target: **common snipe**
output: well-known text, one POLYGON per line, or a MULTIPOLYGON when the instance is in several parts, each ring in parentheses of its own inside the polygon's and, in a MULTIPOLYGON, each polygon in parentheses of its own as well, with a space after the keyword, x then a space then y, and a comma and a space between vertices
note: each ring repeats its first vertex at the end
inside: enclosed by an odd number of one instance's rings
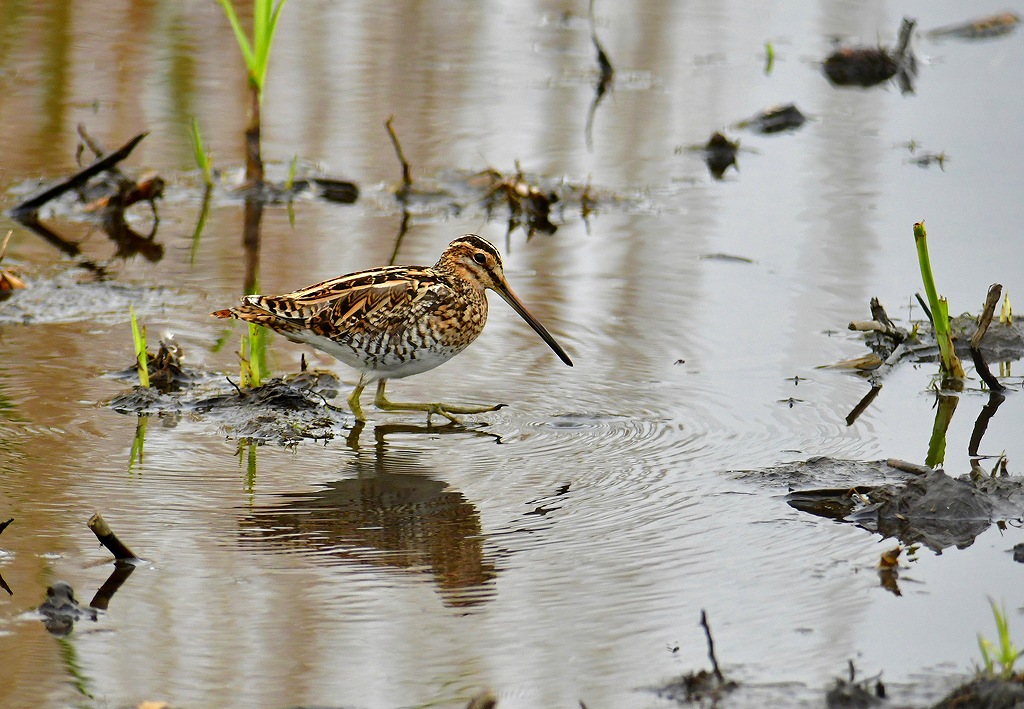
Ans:
POLYGON ((442 403, 401 403, 389 401, 385 395, 386 380, 416 375, 447 362, 471 344, 481 333, 489 310, 485 290, 492 289, 526 320, 567 366, 573 362, 550 334, 513 293, 504 276, 501 256, 491 243, 476 235, 465 235, 451 242, 433 267, 404 266, 386 267, 347 274, 281 296, 245 295, 240 306, 211 313, 220 318, 234 317, 272 329, 294 342, 310 344, 360 372, 359 382, 347 400, 357 420, 365 421, 359 400, 367 383, 378 381, 374 404, 384 410, 423 411, 457 421, 456 414, 470 414, 496 410, 501 406, 461 406, 442 403))

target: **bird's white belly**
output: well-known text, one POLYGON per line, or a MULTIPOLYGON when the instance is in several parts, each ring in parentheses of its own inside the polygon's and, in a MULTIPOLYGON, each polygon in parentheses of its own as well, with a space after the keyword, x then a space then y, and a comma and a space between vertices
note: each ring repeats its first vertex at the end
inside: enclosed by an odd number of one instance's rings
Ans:
POLYGON ((358 371, 367 379, 373 380, 402 378, 428 371, 450 360, 466 347, 452 348, 433 343, 428 347, 405 348, 401 347, 390 348, 387 339, 378 339, 364 347, 365 343, 345 344, 305 331, 294 334, 294 341, 303 342, 329 354, 348 366, 358 371))

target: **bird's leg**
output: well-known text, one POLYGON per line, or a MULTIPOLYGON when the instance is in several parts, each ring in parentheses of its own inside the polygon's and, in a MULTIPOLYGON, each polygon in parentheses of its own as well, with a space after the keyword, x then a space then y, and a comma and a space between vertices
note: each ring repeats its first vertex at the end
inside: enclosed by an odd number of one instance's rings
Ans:
POLYGON ((375 406, 386 411, 425 411, 428 416, 428 422, 431 415, 435 414, 443 416, 454 423, 462 423, 454 414, 474 414, 494 411, 502 408, 506 404, 499 404, 491 406, 460 406, 444 403, 423 403, 393 402, 387 399, 385 393, 386 380, 379 380, 374 401, 375 406))
POLYGON ((350 395, 347 400, 350 408, 357 422, 365 422, 365 417, 362 411, 360 403, 360 397, 365 387, 366 383, 362 377, 359 382, 350 395))

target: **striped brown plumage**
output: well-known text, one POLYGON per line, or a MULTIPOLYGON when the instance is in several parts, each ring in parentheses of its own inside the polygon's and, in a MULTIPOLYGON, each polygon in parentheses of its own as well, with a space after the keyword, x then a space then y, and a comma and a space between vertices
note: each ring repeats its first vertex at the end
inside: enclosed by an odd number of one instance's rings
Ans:
POLYGON ((477 338, 485 325, 488 309, 485 289, 492 289, 504 298, 534 329, 567 365, 573 365, 568 356, 511 290, 504 276, 500 254, 491 243, 476 235, 466 235, 452 241, 433 267, 404 266, 386 267, 344 275, 279 296, 251 295, 242 297, 242 305, 212 313, 219 318, 233 317, 269 328, 296 342, 306 343, 332 355, 361 373, 359 383, 348 400, 358 420, 363 420, 358 397, 369 382, 378 381, 376 406, 389 410, 413 410, 439 414, 455 421, 455 413, 480 413, 497 407, 470 407, 441 404, 400 404, 386 400, 383 383, 388 379, 410 376, 433 368, 453 358, 477 338))

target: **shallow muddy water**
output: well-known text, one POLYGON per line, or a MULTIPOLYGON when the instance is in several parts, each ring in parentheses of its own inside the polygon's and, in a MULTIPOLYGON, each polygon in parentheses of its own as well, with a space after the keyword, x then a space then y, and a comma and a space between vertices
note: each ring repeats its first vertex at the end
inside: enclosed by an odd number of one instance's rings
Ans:
MULTIPOLYGON (((861 376, 816 367, 864 354, 863 338, 846 330, 876 295, 904 325, 920 279, 911 225, 926 219, 936 278, 954 313, 979 310, 993 281, 1022 302, 1024 50, 1020 33, 974 41, 928 38, 926 30, 1002 10, 999 3, 719 2, 596 3, 596 30, 617 74, 593 115, 591 150, 584 135, 598 74, 584 2, 462 4, 293 2, 283 11, 264 98, 264 156, 279 177, 294 155, 362 188, 353 206, 305 198, 264 212, 258 282, 263 292, 286 292, 335 275, 388 263, 403 216, 391 193, 401 174, 383 123, 391 115, 416 179, 490 167, 594 186, 612 196, 583 219, 578 205, 554 205, 555 234, 507 232, 503 210, 428 208, 415 210, 397 262, 430 265, 452 237, 477 232, 502 249, 511 285, 574 359, 570 370, 496 297, 480 341, 444 367, 390 385, 398 400, 508 403, 508 407, 450 428, 364 406, 371 421, 357 434, 288 447, 246 445, 200 413, 145 417, 143 451, 133 450, 141 420, 105 406, 130 385, 110 375, 132 363, 129 302, 151 333, 173 331, 190 365, 236 377, 240 332, 207 315, 236 301, 245 280, 241 201, 219 195, 198 244, 192 239, 201 206, 187 130, 196 115, 217 168, 240 167, 246 100, 243 66, 217 3, 4 3, 5 36, 0 45, 0 195, 8 210, 36 187, 74 172, 78 123, 110 149, 150 130, 122 170, 159 172, 169 182, 156 237, 164 257, 108 261, 117 248, 92 224, 60 212, 47 218, 83 250, 70 258, 5 216, 0 230, 15 229, 3 266, 16 266, 31 289, 0 304, 0 523, 0 573, 14 595, 0 591, 0 707, 121 707, 152 698, 183 707, 461 707, 486 687, 507 707, 664 707, 654 689, 709 664, 699 613, 707 609, 722 669, 742 686, 723 706, 817 706, 851 659, 864 676, 880 673, 898 704, 927 706, 975 668, 978 634, 996 635, 987 599, 1003 600, 1020 644, 1024 566, 1009 551, 1024 538, 1018 525, 992 526, 966 549, 919 550, 900 573, 900 597, 881 587, 875 564, 894 544, 855 526, 810 516, 786 505, 788 483, 761 470, 816 457, 924 462, 935 418, 934 365, 897 367, 866 411, 849 426, 846 417, 871 388, 861 376), (916 91, 832 87, 820 69, 833 43, 892 44, 903 12, 918 18, 916 91), (85 523, 96 510, 143 559, 95 621, 80 620, 65 638, 52 637, 34 612, 55 580, 67 581, 85 605, 114 568, 85 523), (731 126, 766 107, 791 101, 810 119, 795 131, 760 136, 731 126), (717 182, 692 147, 718 129, 741 141, 738 166, 717 182), (99 287, 76 262, 105 264, 112 278, 99 287), (920 152, 945 153, 943 166, 912 164, 920 152), (764 43, 774 46, 774 66, 766 75, 764 43)), ((1003 380, 1011 390, 984 433, 981 454, 1006 454, 1014 474, 1023 458, 1020 361, 1003 380)), ((971 370, 947 435, 945 469, 955 476, 969 471, 968 441, 988 396, 971 370)), ((327 357, 273 337, 273 372, 296 372, 302 356, 354 385, 355 374, 327 357)), ((149 230, 148 208, 136 207, 137 230, 149 230)), ((848 486, 814 478, 805 487, 848 486)))

